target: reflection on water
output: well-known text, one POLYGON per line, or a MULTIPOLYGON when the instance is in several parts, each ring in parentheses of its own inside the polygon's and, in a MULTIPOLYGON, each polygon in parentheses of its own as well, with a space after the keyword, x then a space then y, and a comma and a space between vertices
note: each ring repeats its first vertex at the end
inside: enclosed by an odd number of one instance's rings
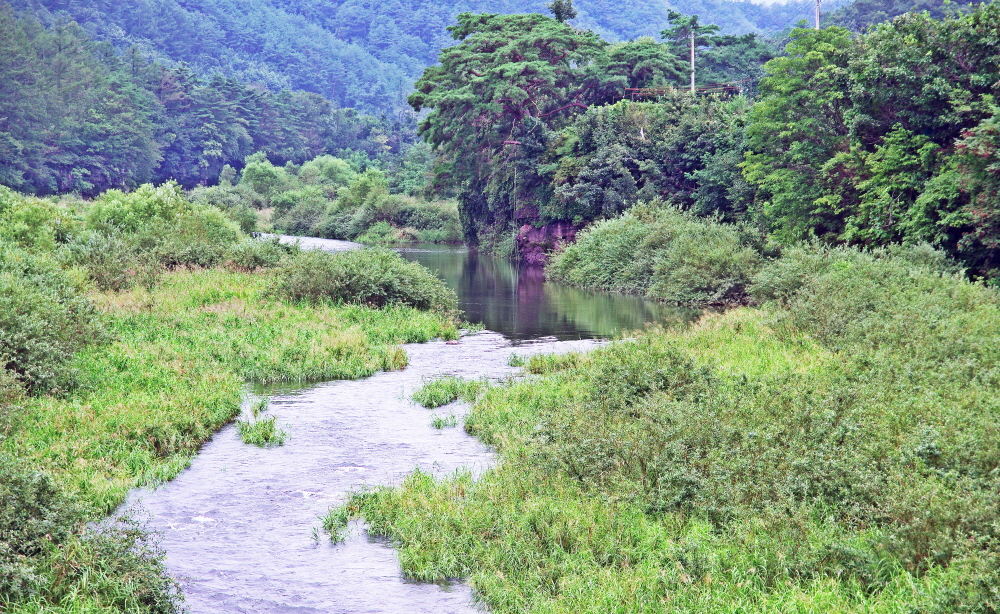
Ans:
POLYGON ((458 295, 460 307, 469 321, 483 324, 489 330, 499 332, 515 342, 546 337, 562 339, 577 339, 614 336, 624 331, 642 329, 647 323, 689 321, 701 314, 699 310, 675 307, 637 297, 606 292, 585 290, 545 280, 543 270, 537 267, 519 266, 507 260, 483 254, 462 247, 431 245, 404 246, 398 249, 403 257, 420 263, 439 274, 458 295))

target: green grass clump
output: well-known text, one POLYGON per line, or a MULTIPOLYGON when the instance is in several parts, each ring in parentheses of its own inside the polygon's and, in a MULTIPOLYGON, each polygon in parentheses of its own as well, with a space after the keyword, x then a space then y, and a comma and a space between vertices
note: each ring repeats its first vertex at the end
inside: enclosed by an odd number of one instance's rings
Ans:
POLYGON ((663 205, 637 205, 616 218, 596 223, 579 234, 576 242, 552 257, 546 269, 548 278, 577 286, 633 293, 680 304, 709 304, 742 302, 751 277, 760 267, 761 259, 756 250, 746 244, 735 226, 695 216, 663 205))
POLYGON ((563 362, 539 363, 537 376, 488 389, 465 419, 465 429, 498 450, 501 462, 478 479, 461 472, 441 480, 417 471, 396 488, 380 487, 356 493, 338 513, 366 519, 372 533, 391 537, 399 547, 403 572, 421 581, 468 576, 482 602, 494 612, 995 612, 1000 606, 1000 442, 995 425, 1000 406, 1000 298, 995 290, 957 278, 921 249, 868 252, 812 248, 791 251, 760 274, 758 291, 765 307, 709 316, 685 331, 653 330, 563 362))
POLYGON ((253 420, 238 420, 237 423, 238 432, 243 442, 249 444, 261 447, 275 446, 279 446, 283 445, 287 436, 287 432, 277 426, 275 416, 266 417, 253 420))
POLYGON ((432 416, 431 425, 434 428, 439 430, 448 427, 455 427, 458 423, 458 419, 453 413, 446 416, 439 416, 435 414, 432 416))
POLYGON ((453 313, 457 307, 457 296, 440 279, 420 264, 407 261, 394 252, 378 249, 365 249, 336 253, 314 250, 304 252, 280 269, 274 291, 275 295, 295 300, 344 302, 377 307, 392 305, 405 305, 421 309, 453 313))
POLYGON ((468 380, 453 376, 445 376, 427 381, 411 397, 414 401, 426 408, 431 409, 453 402, 461 398, 470 402, 476 399, 479 393, 488 387, 488 383, 482 380, 468 380))

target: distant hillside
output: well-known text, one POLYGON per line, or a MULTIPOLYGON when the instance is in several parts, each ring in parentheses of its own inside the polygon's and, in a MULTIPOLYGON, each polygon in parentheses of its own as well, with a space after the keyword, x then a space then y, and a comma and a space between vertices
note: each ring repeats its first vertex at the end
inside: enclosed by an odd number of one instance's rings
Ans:
POLYGON ((823 25, 838 25, 857 32, 863 31, 870 26, 886 21, 908 12, 920 12, 927 11, 934 19, 940 19, 950 12, 966 12, 971 9, 972 5, 978 3, 974 0, 858 0, 832 12, 823 19, 823 25))
MULTIPOLYGON (((403 107, 406 94, 425 67, 435 62, 439 50, 453 42, 446 29, 461 11, 486 11, 499 13, 546 12, 544 0, 263 0, 252 2, 225 0, 9 0, 15 10, 29 11, 50 27, 61 20, 75 20, 96 39, 109 42, 121 52, 135 46, 147 57, 162 64, 185 62, 199 75, 219 73, 247 82, 259 82, 273 89, 287 88, 317 93, 341 106, 374 111, 392 111, 403 107)), ((619 40, 657 34, 666 27, 668 9, 700 14, 703 23, 719 24, 725 34, 781 30, 810 15, 810 1, 768 6, 725 0, 637 0, 627 3, 610 0, 578 0, 576 26, 591 28, 607 39, 619 40)))

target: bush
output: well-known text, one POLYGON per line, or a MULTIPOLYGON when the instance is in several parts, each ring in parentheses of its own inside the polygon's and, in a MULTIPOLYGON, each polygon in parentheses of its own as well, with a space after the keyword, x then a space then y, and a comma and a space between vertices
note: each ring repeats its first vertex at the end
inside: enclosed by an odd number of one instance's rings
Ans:
POLYGON ((46 474, 30 470, 10 457, 0 455, 0 594, 16 599, 22 599, 39 592, 45 587, 43 571, 38 569, 43 557, 53 545, 65 542, 74 532, 76 524, 83 520, 82 510, 72 503, 46 474))
POLYGON ((226 268, 233 271, 251 272, 256 270, 277 267, 287 258, 298 255, 300 249, 297 244, 290 244, 282 243, 278 237, 269 238, 248 238, 230 247, 226 252, 225 261, 226 268))
POLYGON ((170 182, 157 187, 147 184, 130 193, 113 190, 106 192, 93 203, 87 214, 87 224, 91 229, 109 236, 116 234, 135 246, 137 252, 152 252, 164 266, 212 266, 221 262, 228 248, 242 237, 239 228, 219 210, 213 207, 191 203, 177 184, 170 182))
POLYGON ((638 205, 616 218, 595 224, 578 235, 576 243, 554 256, 547 267, 547 275, 552 279, 579 286, 635 293, 676 303, 699 304, 742 302, 745 298, 745 288, 760 265, 760 255, 744 242, 737 227, 710 219, 700 218, 666 206, 638 205))
POLYGON ((17 247, 0 243, 0 366, 16 374, 31 392, 65 390, 73 380, 68 364, 77 350, 99 338, 101 328, 96 312, 70 277, 49 257, 30 253, 17 247))
POLYGON ((274 293, 293 300, 328 300, 381 307, 392 304, 407 305, 422 309, 451 312, 457 308, 457 297, 442 281, 421 265, 407 261, 391 251, 378 249, 364 249, 338 253, 315 250, 305 251, 280 270, 274 293))
POLYGON ((26 603, 76 608, 93 603, 119 611, 154 614, 172 614, 180 610, 180 594, 177 584, 167 576, 163 563, 164 553, 151 540, 149 535, 133 517, 125 516, 85 528, 86 510, 65 494, 47 474, 28 468, 24 463, 0 455, 0 607, 26 603))
POLYGON ((55 249, 57 245, 67 242, 79 231, 81 223, 68 209, 53 202, 32 197, 22 196, 0 185, 0 240, 6 240, 26 248, 45 251, 55 249))
POLYGON ((109 234, 97 232, 91 233, 84 238, 69 245, 70 262, 83 267, 100 290, 123 291, 138 285, 149 288, 154 286, 162 274, 164 268, 154 252, 142 249, 134 242, 129 240, 119 232, 113 231, 109 234))

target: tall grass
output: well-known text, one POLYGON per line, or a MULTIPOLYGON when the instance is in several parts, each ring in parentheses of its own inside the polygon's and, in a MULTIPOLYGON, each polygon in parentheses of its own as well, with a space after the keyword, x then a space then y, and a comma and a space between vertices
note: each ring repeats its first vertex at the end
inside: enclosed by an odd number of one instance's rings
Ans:
POLYGON ((1000 606, 1000 497, 997 376, 1000 367, 1000 299, 995 291, 954 276, 937 259, 919 248, 870 253, 802 247, 759 273, 756 291, 765 307, 712 316, 685 331, 653 330, 584 355, 531 361, 532 377, 486 390, 465 421, 465 429, 499 450, 500 462, 477 481, 463 471, 442 480, 417 471, 396 488, 381 487, 357 492, 338 513, 346 518, 365 517, 373 533, 390 536, 399 547, 403 571, 418 580, 469 577, 480 599, 494 612, 995 612, 1000 606))

